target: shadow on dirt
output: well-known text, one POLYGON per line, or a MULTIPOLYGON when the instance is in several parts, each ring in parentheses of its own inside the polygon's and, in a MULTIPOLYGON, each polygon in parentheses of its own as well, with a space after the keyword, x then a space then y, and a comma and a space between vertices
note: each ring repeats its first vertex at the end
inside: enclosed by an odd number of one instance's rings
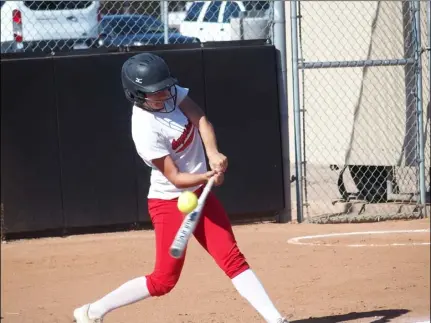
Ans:
POLYGON ((354 312, 346 314, 335 315, 322 317, 311 317, 307 319, 293 320, 289 320, 290 323, 324 323, 347 322, 357 320, 370 319, 365 321, 368 323, 381 323, 390 322, 394 319, 399 317, 409 312, 409 310, 403 309, 391 309, 389 310, 381 310, 365 312, 354 312))

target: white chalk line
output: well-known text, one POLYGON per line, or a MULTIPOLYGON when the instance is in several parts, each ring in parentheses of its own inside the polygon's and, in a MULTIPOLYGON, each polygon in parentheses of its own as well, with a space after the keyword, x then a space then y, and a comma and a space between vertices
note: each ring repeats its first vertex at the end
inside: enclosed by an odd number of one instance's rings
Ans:
POLYGON ((348 244, 346 245, 340 244, 320 243, 306 242, 301 241, 304 240, 308 240, 322 238, 337 237, 359 235, 387 234, 400 233, 423 233, 430 232, 430 229, 420 229, 418 230, 394 230, 372 231, 354 232, 325 234, 295 237, 288 240, 287 243, 292 244, 300 245, 317 246, 325 246, 332 247, 336 246, 355 247, 379 247, 402 246, 423 246, 430 245, 430 242, 423 242, 401 243, 375 244, 348 244))
POLYGON ((427 319, 423 320, 425 318, 418 319, 417 317, 415 321, 412 322, 417 323, 430 323, 430 320, 425 320, 427 319))

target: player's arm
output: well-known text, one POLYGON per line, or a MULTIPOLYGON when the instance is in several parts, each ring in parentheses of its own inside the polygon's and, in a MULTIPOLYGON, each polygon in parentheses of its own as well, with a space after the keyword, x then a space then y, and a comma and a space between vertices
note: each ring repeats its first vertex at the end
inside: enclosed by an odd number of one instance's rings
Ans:
POLYGON ((227 169, 227 158, 222 154, 218 150, 216 137, 214 129, 211 123, 206 116, 203 111, 190 97, 186 96, 179 105, 180 108, 183 112, 188 118, 198 129, 200 133, 210 164, 211 168, 223 172, 227 169))
POLYGON ((211 171, 201 174, 184 173, 180 172, 177 166, 173 160, 170 155, 166 155, 166 156, 152 160, 153 165, 156 166, 171 183, 178 188, 186 188, 208 183, 207 182, 213 174, 214 175, 215 171, 211 171))

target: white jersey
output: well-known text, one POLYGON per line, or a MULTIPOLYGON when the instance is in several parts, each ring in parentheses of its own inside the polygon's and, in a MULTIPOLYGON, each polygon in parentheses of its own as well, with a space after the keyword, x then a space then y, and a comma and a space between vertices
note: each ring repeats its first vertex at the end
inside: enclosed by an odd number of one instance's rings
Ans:
MULTIPOLYGON (((183 190, 197 190, 199 186, 182 189, 177 188, 152 164, 151 160, 170 155, 177 166, 180 172, 193 173, 206 173, 207 167, 203 145, 198 130, 183 113, 178 106, 183 99, 188 95, 188 88, 177 86, 177 106, 171 113, 149 112, 134 105, 131 124, 132 130, 132 136, 137 152, 146 164, 152 168, 148 198, 155 198, 168 200, 178 197, 183 190)), ((168 104, 173 104, 171 99, 168 104)))

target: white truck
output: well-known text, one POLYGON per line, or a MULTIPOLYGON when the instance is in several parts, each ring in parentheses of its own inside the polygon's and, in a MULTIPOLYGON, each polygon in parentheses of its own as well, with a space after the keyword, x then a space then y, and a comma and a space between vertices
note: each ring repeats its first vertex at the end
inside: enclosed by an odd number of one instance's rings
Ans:
POLYGON ((187 11, 186 15, 180 26, 180 31, 182 35, 200 38, 200 42, 215 41, 228 41, 234 38, 233 32, 230 22, 232 18, 238 18, 242 14, 246 15, 250 7, 267 15, 270 7, 269 1, 194 1, 187 11))

